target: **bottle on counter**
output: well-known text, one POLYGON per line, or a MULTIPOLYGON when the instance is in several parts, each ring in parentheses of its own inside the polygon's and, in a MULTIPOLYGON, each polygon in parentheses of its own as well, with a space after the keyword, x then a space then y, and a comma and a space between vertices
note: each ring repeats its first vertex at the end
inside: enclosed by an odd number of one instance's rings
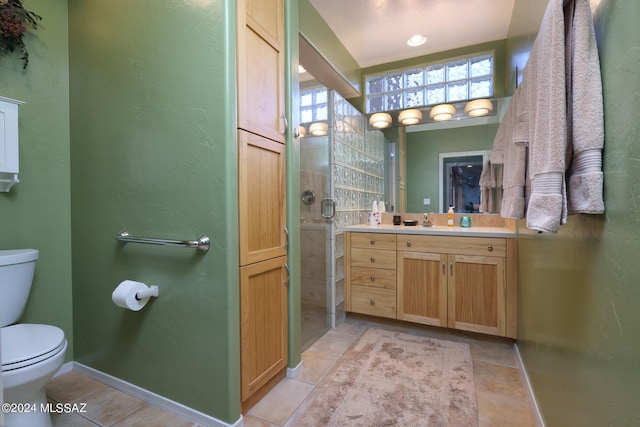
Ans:
POLYGON ((453 226, 454 224, 454 210, 453 206, 450 206, 447 213, 447 225, 449 226, 453 226))

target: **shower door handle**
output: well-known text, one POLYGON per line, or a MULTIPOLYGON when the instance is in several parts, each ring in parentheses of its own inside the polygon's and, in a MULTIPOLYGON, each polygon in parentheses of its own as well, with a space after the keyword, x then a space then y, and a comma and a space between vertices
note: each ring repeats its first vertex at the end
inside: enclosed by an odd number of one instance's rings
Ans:
POLYGON ((327 219, 333 219, 335 215, 336 207, 336 202, 334 199, 330 198, 324 198, 321 202, 321 214, 322 218, 327 219))

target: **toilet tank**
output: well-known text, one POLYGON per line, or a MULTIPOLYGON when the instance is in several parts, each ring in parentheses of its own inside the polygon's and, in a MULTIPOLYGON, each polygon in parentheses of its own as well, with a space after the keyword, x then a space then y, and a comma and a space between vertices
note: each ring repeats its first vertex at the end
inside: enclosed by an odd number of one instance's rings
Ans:
POLYGON ((11 250, 0 250, 0 328, 18 321, 22 315, 28 298, 35 270, 35 265, 39 255, 39 251, 32 249, 15 249, 11 250))

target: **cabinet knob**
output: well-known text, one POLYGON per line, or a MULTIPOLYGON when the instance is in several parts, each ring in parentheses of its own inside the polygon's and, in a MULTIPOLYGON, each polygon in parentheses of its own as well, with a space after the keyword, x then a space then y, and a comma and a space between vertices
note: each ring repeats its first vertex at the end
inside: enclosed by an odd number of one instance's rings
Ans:
POLYGON ((493 246, 491 245, 488 246, 488 251, 491 252, 493 251, 493 246))
POLYGON ((374 245, 375 244, 375 240, 373 239, 371 239, 370 242, 371 245, 374 245))
POLYGON ((373 264, 375 261, 375 257, 371 257, 370 260, 373 264))
POLYGON ((375 281, 375 277, 373 275, 371 276, 370 277, 370 281, 373 281, 371 282, 375 281))
POLYGON ((406 243, 407 247, 411 247, 412 245, 411 241, 407 241, 406 243))
POLYGON ((375 303, 374 299, 370 299, 370 305, 373 305, 371 306, 375 305, 375 303))

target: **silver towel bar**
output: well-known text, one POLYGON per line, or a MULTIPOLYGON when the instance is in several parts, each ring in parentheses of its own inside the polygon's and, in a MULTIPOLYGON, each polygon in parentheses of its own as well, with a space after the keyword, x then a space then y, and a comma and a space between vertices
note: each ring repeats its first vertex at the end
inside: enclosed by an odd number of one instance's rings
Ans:
POLYGON ((195 240, 180 240, 162 239, 132 236, 126 231, 122 231, 116 235, 116 240, 123 242, 150 244, 177 247, 195 248, 207 252, 210 247, 210 239, 208 236, 204 235, 195 240))

